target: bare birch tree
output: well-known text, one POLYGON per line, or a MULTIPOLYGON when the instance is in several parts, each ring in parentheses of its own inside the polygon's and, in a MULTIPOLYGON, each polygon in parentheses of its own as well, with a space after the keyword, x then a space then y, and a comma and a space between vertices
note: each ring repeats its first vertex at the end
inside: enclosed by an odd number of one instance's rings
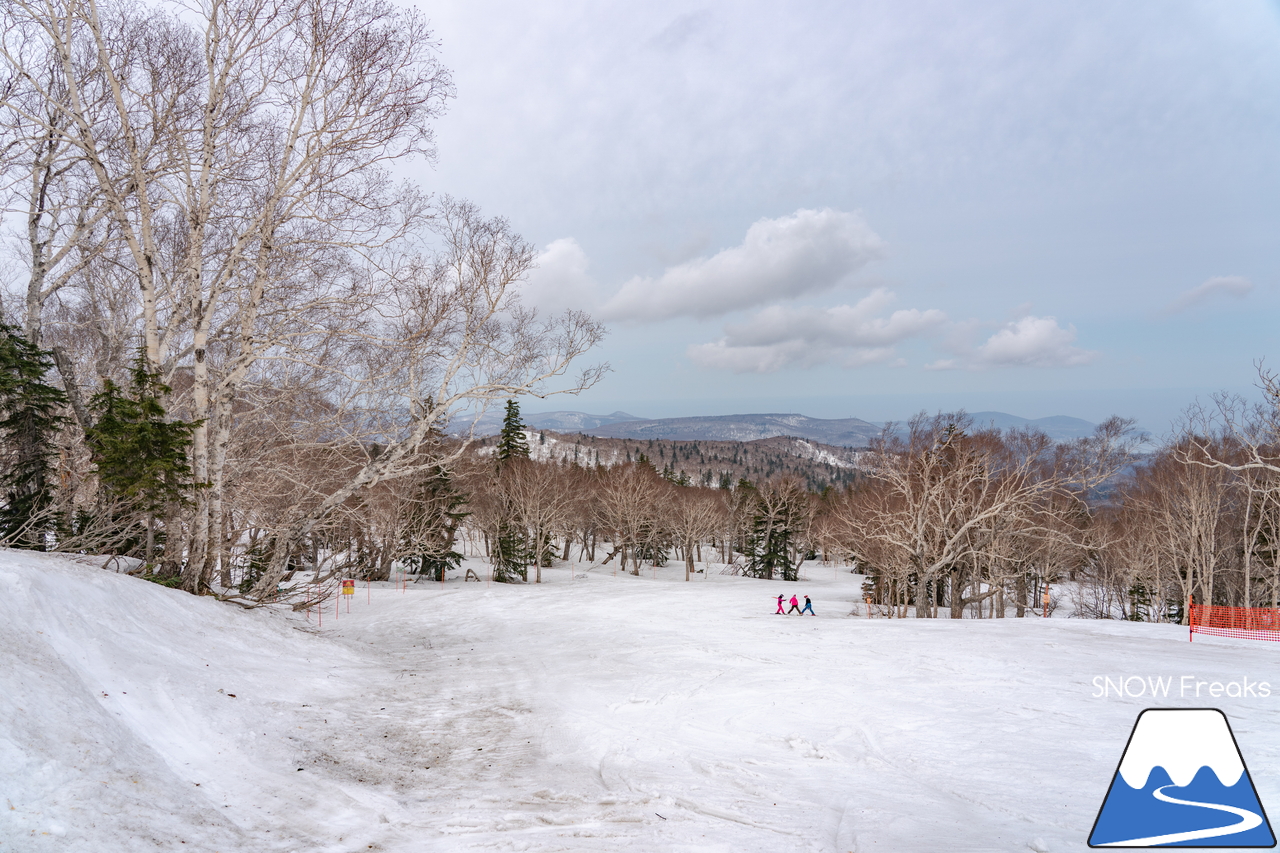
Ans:
POLYGON ((651 467, 637 463, 616 466, 603 475, 598 495, 601 520, 613 538, 614 550, 605 561, 618 554, 622 569, 626 569, 628 556, 633 557, 633 574, 639 574, 640 558, 637 551, 645 545, 653 543, 656 535, 662 528, 659 505, 665 484, 651 467))
POLYGON ((137 282, 142 337, 149 366, 167 377, 185 365, 192 376, 189 417, 201 424, 193 438, 193 466, 197 480, 210 485, 198 493, 184 583, 192 591, 203 586, 219 555, 210 540, 220 521, 232 405, 240 385, 256 364, 297 329, 268 319, 275 312, 296 313, 334 298, 315 275, 318 267, 342 262, 343 254, 364 254, 408 232, 423 216, 423 201, 413 190, 391 185, 383 166, 411 155, 433 153, 431 123, 452 90, 421 17, 378 0, 209 0, 165 10, 103 0, 13 0, 6 8, 6 30, 23 36, 0 36, 0 53, 12 69, 26 73, 34 37, 60 73, 46 82, 27 72, 30 106, 16 106, 25 122, 65 140, 89 171, 137 282), (280 284, 290 282, 311 286, 303 295, 280 284))
POLYGON ((1116 419, 1103 424, 1092 439, 1059 449, 1042 433, 1013 431, 1005 436, 991 430, 968 434, 969 421, 961 414, 913 418, 904 441, 888 431, 869 457, 871 481, 839 514, 849 548, 858 559, 913 587, 917 617, 933 616, 938 598, 948 592, 953 617, 966 607, 1000 592, 998 588, 982 589, 982 570, 1002 549, 992 549, 1016 528, 1018 536, 1044 538, 1059 535, 1063 528, 1054 517, 1082 500, 1086 492, 1113 474, 1125 459, 1127 423, 1116 419), (966 597, 969 585, 977 591, 966 597))
POLYGON ((689 581, 694 570, 695 556, 700 543, 715 535, 723 524, 723 517, 726 511, 723 496, 716 492, 700 488, 684 487, 677 490, 668 508, 668 525, 684 553, 685 569, 685 580, 689 581))
POLYGON ((1280 377, 1259 362, 1257 368, 1262 401, 1252 404, 1237 395, 1220 394, 1215 396, 1212 407, 1192 407, 1189 418, 1187 440, 1176 449, 1179 459, 1190 465, 1209 466, 1233 473, 1246 493, 1242 522, 1243 594, 1245 606, 1250 606, 1255 558, 1269 571, 1272 607, 1280 606, 1280 554, 1275 543, 1280 537, 1280 449, 1280 377))
MULTIPOLYGON (((348 333, 322 327, 313 332, 326 349, 318 354, 306 336, 298 336, 275 362, 281 369, 274 381, 321 389, 325 407, 317 410, 308 439, 361 454, 361 463, 341 484, 290 508, 282 517, 272 567, 252 593, 258 601, 273 596, 289 554, 325 516, 354 495, 381 482, 408 476, 429 466, 450 465, 467 450, 468 442, 437 446, 431 437, 467 411, 475 413, 498 401, 528 394, 574 393, 593 385, 607 368, 597 365, 569 375, 571 363, 601 340, 603 328, 579 311, 544 319, 520 306, 518 288, 533 263, 534 251, 500 219, 483 219, 474 205, 446 198, 436 211, 436 228, 443 243, 435 257, 406 263, 369 292, 378 294, 362 325, 348 333)), ((282 423, 280 441, 304 441, 296 427, 282 423)))
POLYGON ((521 458, 512 458, 505 462, 495 478, 495 486, 513 517, 509 519, 524 529, 535 571, 535 583, 542 583, 543 556, 548 553, 552 537, 557 533, 563 533, 572 518, 576 502, 574 483, 562 466, 554 462, 537 462, 521 458))

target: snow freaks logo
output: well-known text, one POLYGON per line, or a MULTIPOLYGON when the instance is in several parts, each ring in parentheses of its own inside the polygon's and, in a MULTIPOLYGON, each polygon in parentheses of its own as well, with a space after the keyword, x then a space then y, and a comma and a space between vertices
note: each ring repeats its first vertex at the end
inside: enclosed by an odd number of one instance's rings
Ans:
POLYGON ((1089 838, 1089 847, 1274 847, 1277 843, 1224 713, 1216 709, 1148 709, 1140 712, 1089 838))
MULTIPOLYGON (((1232 698, 1271 697, 1272 689, 1268 682, 1252 681, 1246 676, 1237 681, 1205 681, 1191 675, 1183 675, 1177 680, 1174 694, 1182 698, 1219 698, 1224 696, 1232 698)), ((1092 698, 1109 698, 1113 696, 1124 698, 1139 698, 1145 696, 1156 698, 1167 698, 1175 685, 1174 676, 1143 676, 1134 675, 1125 677, 1094 676, 1092 698)))

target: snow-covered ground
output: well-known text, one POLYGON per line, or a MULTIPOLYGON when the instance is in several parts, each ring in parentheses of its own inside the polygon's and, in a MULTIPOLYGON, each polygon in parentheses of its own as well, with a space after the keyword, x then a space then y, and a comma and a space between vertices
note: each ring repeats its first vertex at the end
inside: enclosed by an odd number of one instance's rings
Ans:
POLYGON ((1264 805, 1280 815, 1280 645, 1198 637, 1193 645, 1179 627, 1075 620, 891 620, 849 615, 861 579, 843 570, 808 564, 809 580, 795 585, 708 574, 684 584, 680 566, 617 577, 612 567, 544 570, 545 584, 515 587, 461 582, 361 589, 337 619, 240 609, 47 555, 0 551, 0 851, 333 851, 806 851, 1081 851, 1138 712, 1145 707, 1220 707, 1227 713, 1264 805), (1098 697, 1094 678, 1173 676, 1169 697, 1098 697), (1271 681, 1271 696, 1178 696, 1184 674, 1206 682, 1271 681), (818 618, 773 615, 777 593, 812 595, 818 618))

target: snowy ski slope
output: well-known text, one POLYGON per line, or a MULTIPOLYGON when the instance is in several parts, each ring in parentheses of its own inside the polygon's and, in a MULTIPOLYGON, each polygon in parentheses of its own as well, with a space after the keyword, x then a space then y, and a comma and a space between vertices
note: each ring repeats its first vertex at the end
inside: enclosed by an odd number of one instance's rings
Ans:
POLYGON ((875 619, 849 615, 861 578, 812 563, 802 584, 755 581, 710 573, 684 584, 681 566, 615 578, 612 568, 546 570, 544 586, 510 587, 458 582, 360 591, 337 620, 234 608, 51 556, 0 551, 0 851, 216 851, 220 853, 397 851, 723 851, 1081 851, 1138 713, 1144 707, 1221 707, 1229 717, 1264 806, 1280 816, 1280 674, 1276 644, 1188 637, 1179 627, 1039 618, 955 622, 875 619), (1271 696, 1178 696, 1185 674, 1195 682, 1274 681, 1271 696), (1169 697, 1098 695, 1098 677, 1170 678, 1169 697), (777 593, 811 594, 819 617, 775 616, 777 593))

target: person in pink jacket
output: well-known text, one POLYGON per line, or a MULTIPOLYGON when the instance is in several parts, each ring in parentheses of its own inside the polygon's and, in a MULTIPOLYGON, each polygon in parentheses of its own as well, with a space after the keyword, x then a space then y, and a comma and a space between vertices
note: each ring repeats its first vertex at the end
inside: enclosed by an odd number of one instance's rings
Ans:
POLYGON ((804 615, 800 609, 798 599, 794 594, 790 600, 790 609, 788 610, 786 615, 790 615, 791 612, 796 612, 797 614, 804 615))
POLYGON ((783 602, 785 598, 780 594, 777 598, 777 609, 775 615, 780 614, 785 615, 783 602))

